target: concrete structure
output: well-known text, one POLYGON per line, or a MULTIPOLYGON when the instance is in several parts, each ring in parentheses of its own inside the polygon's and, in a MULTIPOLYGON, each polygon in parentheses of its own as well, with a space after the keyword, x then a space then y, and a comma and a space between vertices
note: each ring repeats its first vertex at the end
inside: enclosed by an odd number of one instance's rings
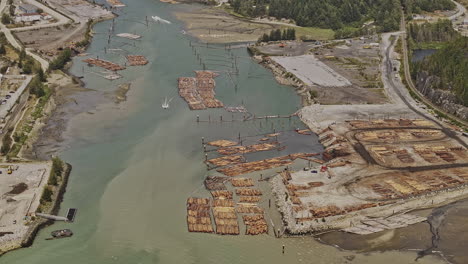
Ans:
POLYGON ((42 16, 40 14, 36 13, 25 13, 15 17, 15 21, 16 23, 27 22, 31 22, 40 21, 42 16))
POLYGON ((28 4, 22 4, 18 6, 19 10, 26 14, 29 14, 36 13, 38 9, 39 8, 34 5, 28 4))

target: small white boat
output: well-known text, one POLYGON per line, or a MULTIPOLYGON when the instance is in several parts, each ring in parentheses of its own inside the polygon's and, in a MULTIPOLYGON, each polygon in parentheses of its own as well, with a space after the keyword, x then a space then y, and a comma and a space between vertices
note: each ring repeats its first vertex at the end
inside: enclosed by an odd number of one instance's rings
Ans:
POLYGON ((163 19, 160 17, 156 16, 152 16, 152 18, 154 21, 166 24, 171 24, 171 22, 167 20, 163 19))
POLYGON ((169 100, 167 100, 167 96, 162 104, 162 108, 164 109, 168 109, 169 107, 169 103, 171 102, 172 98, 169 100))

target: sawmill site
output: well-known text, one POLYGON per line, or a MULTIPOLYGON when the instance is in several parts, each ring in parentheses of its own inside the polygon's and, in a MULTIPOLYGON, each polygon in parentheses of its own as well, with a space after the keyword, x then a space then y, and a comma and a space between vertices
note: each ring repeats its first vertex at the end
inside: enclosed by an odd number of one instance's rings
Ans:
POLYGON ((430 121, 417 119, 405 119, 356 120, 333 123, 321 131, 317 131, 320 143, 325 147, 322 157, 325 163, 316 168, 293 171, 285 170, 272 180, 273 190, 277 199, 277 205, 283 216, 286 231, 292 234, 319 232, 340 229, 346 232, 361 234, 368 234, 384 230, 397 228, 424 221, 424 217, 407 214, 408 211, 439 206, 464 197, 468 195, 468 151, 462 144, 430 121))
MULTIPOLYGON (((204 186, 212 198, 200 197, 188 197, 187 202, 187 223, 189 232, 214 233, 224 235, 238 235, 242 233, 248 235, 273 234, 278 237, 281 232, 276 229, 266 210, 272 206, 271 189, 268 185, 269 178, 286 169, 296 161, 323 163, 324 161, 312 157, 320 155, 319 153, 294 153, 295 149, 288 145, 287 137, 282 137, 288 131, 276 132, 244 138, 240 137, 236 140, 228 140, 224 139, 205 142, 202 138, 202 143, 205 154, 205 161, 209 174, 204 181, 204 186), (264 178, 263 175, 267 169, 277 169, 269 176, 264 178), (261 156, 252 156, 261 153, 265 154, 261 156), (262 172, 258 178, 257 172, 262 172), (212 223, 216 224, 214 229, 212 223)), ((310 140, 311 131, 307 129, 301 130, 290 131, 289 137, 295 136, 310 140)))

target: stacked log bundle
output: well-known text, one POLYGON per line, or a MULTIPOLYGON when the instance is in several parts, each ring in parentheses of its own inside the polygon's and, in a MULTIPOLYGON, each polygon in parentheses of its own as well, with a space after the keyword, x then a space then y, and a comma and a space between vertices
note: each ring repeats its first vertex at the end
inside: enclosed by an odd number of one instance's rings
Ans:
POLYGON ((187 199, 187 220, 188 228, 189 232, 194 232, 213 233, 214 231, 211 223, 210 210, 210 200, 207 198, 195 198, 191 197, 187 199))
POLYGON ((237 145, 237 142, 226 140, 216 140, 214 141, 208 142, 207 145, 218 147, 226 147, 233 146, 237 145))
POLYGON ((249 235, 254 235, 263 234, 268 232, 268 226, 266 221, 263 215, 261 214, 256 214, 252 215, 244 215, 243 218, 244 223, 246 226, 246 234, 249 235))
POLYGON ((246 203, 237 203, 237 205, 236 209, 237 213, 244 213, 253 214, 251 213, 258 214, 263 214, 264 212, 265 211, 261 208, 256 205, 258 204, 246 203))
POLYGON ((234 207, 213 207, 213 213, 215 221, 216 227, 216 232, 217 234, 228 235, 239 235, 239 227, 237 218, 237 214, 234 207))
POLYGON ((215 88, 215 81, 213 78, 217 76, 217 74, 213 72, 209 71, 196 71, 196 77, 180 77, 178 80, 179 95, 187 102, 191 110, 202 110, 208 108, 219 108, 224 107, 223 103, 216 99, 214 90, 215 88))
POLYGON ((254 188, 236 188, 236 194, 239 196, 261 196, 262 194, 263 193, 259 190, 254 188))
POLYGON ((95 65, 111 71, 117 71, 126 69, 126 68, 117 64, 107 61, 99 59, 91 58, 89 58, 82 61, 85 62, 89 64, 95 65))
POLYGON ((128 62, 130 66, 140 66, 148 64, 148 60, 143 56, 139 55, 129 55, 127 56, 126 57, 128 62))
POLYGON ((254 184, 252 178, 232 178, 231 180, 231 184, 235 187, 249 187, 254 186, 254 184))
POLYGON ((239 198, 239 202, 242 203, 256 203, 260 201, 261 199, 261 197, 259 196, 240 196, 239 198))
POLYGON ((211 191, 211 193, 213 197, 213 199, 232 199, 233 197, 233 193, 232 191, 220 190, 214 190, 216 191, 211 191))

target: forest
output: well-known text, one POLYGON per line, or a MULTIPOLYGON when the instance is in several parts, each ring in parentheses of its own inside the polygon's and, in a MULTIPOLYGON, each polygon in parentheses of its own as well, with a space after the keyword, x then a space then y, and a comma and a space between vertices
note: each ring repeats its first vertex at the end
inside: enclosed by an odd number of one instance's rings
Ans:
POLYGON ((452 91, 464 106, 468 106, 468 45, 468 37, 463 37, 459 36, 459 37, 446 43, 442 48, 432 55, 417 63, 413 63, 412 68, 412 72, 413 78, 416 77, 416 72, 425 71, 432 75, 437 76, 441 79, 437 86, 441 89, 452 91))
POLYGON ((404 5, 408 13, 427 11, 432 11, 440 9, 450 9, 454 8, 454 4, 449 0, 228 0, 231 6, 235 12, 248 17, 252 17, 271 16, 280 19, 284 18, 294 20, 298 26, 329 28, 336 30, 340 30, 339 34, 344 36, 351 35, 360 29, 363 24, 368 21, 374 21, 378 31, 389 31, 398 30, 400 24, 401 12, 401 6, 404 5))

